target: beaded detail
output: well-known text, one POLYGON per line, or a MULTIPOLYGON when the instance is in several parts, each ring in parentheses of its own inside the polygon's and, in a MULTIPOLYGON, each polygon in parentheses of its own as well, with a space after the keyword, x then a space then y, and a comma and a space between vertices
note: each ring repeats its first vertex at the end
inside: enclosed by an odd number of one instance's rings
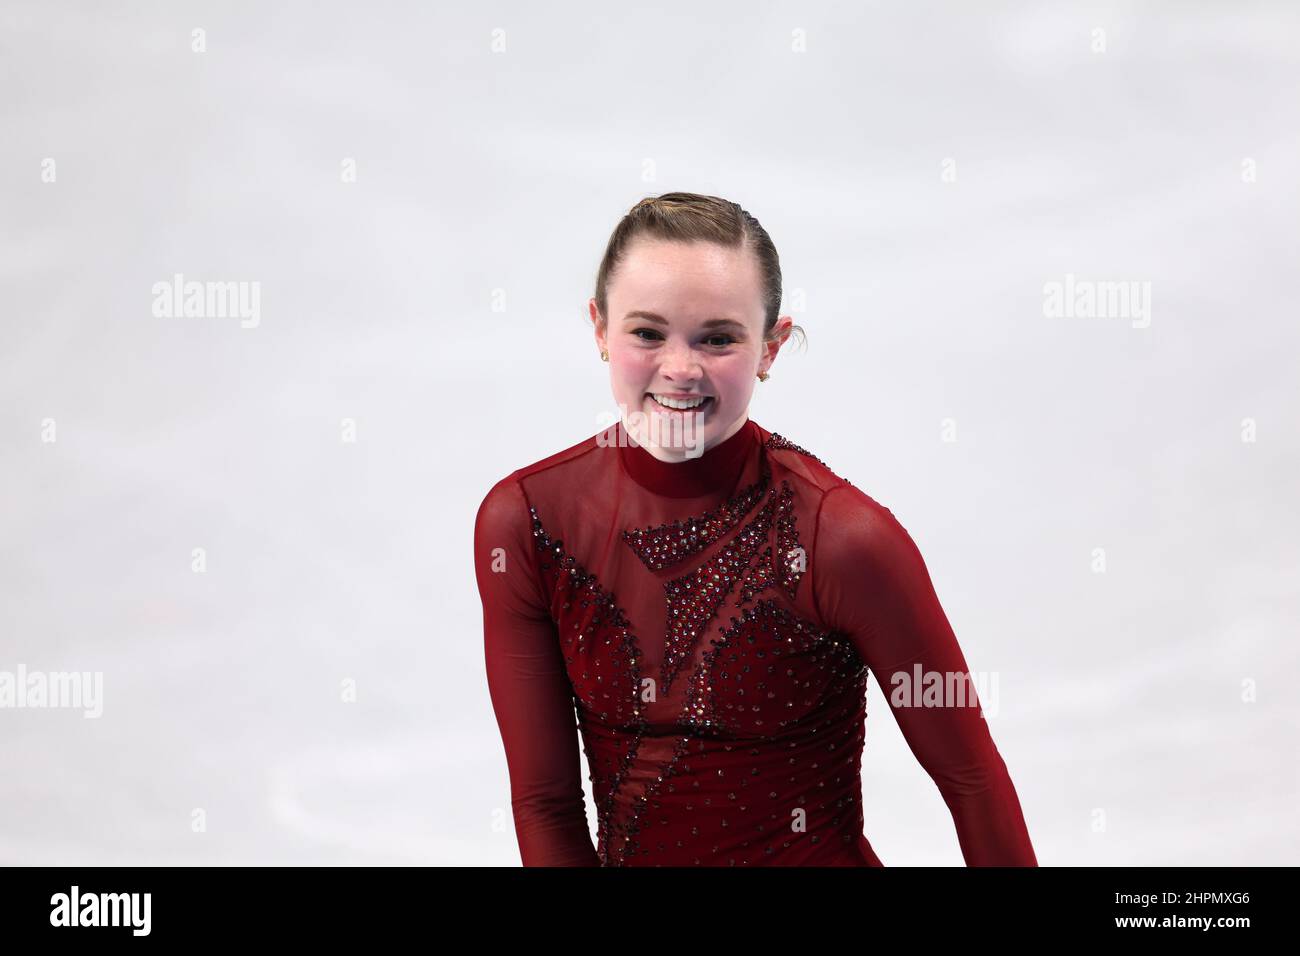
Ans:
MULTIPOLYGON (((861 735, 868 670, 846 636, 821 630, 770 601, 762 601, 739 617, 715 640, 691 676, 685 711, 678 721, 687 731, 676 743, 671 757, 636 802, 614 865, 624 865, 629 858, 651 853, 641 845, 642 817, 647 807, 660 808, 657 797, 679 772, 693 773, 692 765, 681 760, 695 745, 698 761, 706 761, 705 739, 747 730, 759 742, 772 742, 789 735, 812 715, 825 718, 807 730, 811 739, 822 729, 843 731, 856 724, 857 730, 843 740, 829 733, 824 751, 843 772, 830 781, 837 786, 860 778, 861 735), (782 719, 781 710, 794 710, 794 701, 784 700, 773 687, 781 677, 797 679, 791 688, 805 697, 799 715, 782 719), (834 704, 829 714, 817 709, 819 703, 834 704), (755 701, 746 705, 746 684, 755 701), (767 727, 761 714, 772 714, 767 727), (722 688, 734 691, 729 696, 719 693, 722 688)), ((774 812, 758 834, 765 842, 788 836, 783 817, 774 812)), ((805 805, 811 802, 806 794, 788 795, 787 802, 805 805)), ((837 811, 855 803, 852 798, 842 798, 833 805, 837 811)), ((863 824, 860 806, 853 821, 860 833, 863 824)), ((753 745, 746 750, 751 759, 762 752, 753 745)), ((841 817, 833 814, 829 823, 836 828, 842 823, 841 817)), ((737 786, 742 790, 751 784, 742 778, 737 786)), ((768 800, 780 800, 776 790, 769 793, 768 800)), ((815 809, 832 812, 824 802, 815 809)), ((770 844, 764 851, 769 857, 774 851, 770 844)), ((727 799, 737 800, 737 793, 730 792, 727 799)), ((749 776, 761 776, 755 766, 749 776)), ((737 807, 742 813, 748 808, 741 802, 737 807)), ((808 839, 816 845, 816 834, 808 839)), ((782 847, 792 846, 787 838, 782 847)))
POLYGON ((579 725, 583 726, 588 714, 595 714, 604 723, 635 726, 636 730, 616 767, 607 767, 587 752, 593 785, 607 793, 607 798, 596 805, 601 845, 608 845, 608 831, 614 800, 630 767, 635 759, 646 726, 640 705, 639 648, 625 616, 612 595, 599 586, 596 575, 590 573, 565 551, 562 540, 551 540, 534 507, 529 507, 535 547, 543 556, 541 570, 556 574, 556 600, 561 611, 571 611, 574 605, 591 610, 580 615, 585 618, 559 634, 567 662, 572 663, 589 638, 595 638, 608 648, 612 674, 595 675, 594 682, 588 679, 573 682, 579 725), (598 783, 597 776, 603 773, 605 779, 598 783))
MULTIPOLYGON (((533 536, 571 684, 596 803, 599 859, 604 866, 671 864, 744 865, 823 857, 829 844, 850 847, 861 832, 860 775, 867 670, 845 635, 823 631, 784 605, 794 601, 808 562, 799 543, 793 487, 784 479, 774 488, 766 455, 760 455, 760 478, 719 507, 692 519, 622 533, 622 538, 650 571, 672 568, 720 543, 715 555, 665 583, 666 623, 658 702, 642 697, 643 647, 616 597, 546 530, 535 508, 529 507, 533 536), (792 827, 792 815, 806 819, 806 829, 792 827), (728 607, 735 611, 729 622, 716 620, 728 607), (699 649, 703 636, 712 633, 706 650, 699 649)), ((762 447, 813 455, 774 434, 762 447)))
POLYGON ((777 502, 774 490, 769 493, 773 499, 759 513, 751 523, 723 548, 721 552, 692 573, 666 583, 667 615, 664 655, 660 678, 664 691, 668 691, 683 662, 692 655, 699 636, 713 618, 737 578, 746 572, 759 548, 769 537, 777 502))
POLYGON ((741 608, 764 589, 774 583, 776 579, 774 568, 773 550, 770 545, 765 548, 757 561, 753 563, 747 568, 739 586, 735 602, 736 608, 741 608))
POLYGON ((678 771, 680 758, 687 752, 694 738, 690 733, 681 736, 674 745, 672 755, 660 770, 656 777, 634 801, 629 819, 621 829, 619 842, 607 856, 610 862, 605 865, 623 866, 629 857, 637 854, 639 847, 638 835, 642 830, 641 817, 646 807, 660 791, 666 782, 678 771))
MULTIPOLYGON (((648 528, 627 530, 621 536, 649 569, 658 571, 673 565, 703 550, 737 526, 763 496, 771 479, 770 467, 764 457, 759 479, 739 492, 722 505, 701 515, 648 528)), ((773 432, 764 443, 763 448, 791 450, 826 465, 814 454, 773 432)), ((792 543, 793 511, 787 507, 782 524, 787 545, 779 553, 789 557, 789 549, 797 546, 797 537, 792 543)), ((783 575, 783 584, 792 595, 798 576, 783 575)))
POLYGON ((776 554, 777 562, 776 571, 781 585, 791 600, 795 598, 799 581, 807 567, 807 556, 799 541, 796 524, 797 520, 794 510, 793 494, 788 483, 783 480, 783 493, 778 502, 776 522, 776 554))
MULTIPOLYGON (((766 665, 767 674, 774 673, 783 654, 805 654, 817 650, 812 659, 820 669, 833 668, 836 675, 845 675, 852 681, 866 680, 866 670, 852 644, 840 635, 819 629, 811 623, 800 619, 771 600, 764 600, 732 619, 731 626, 711 642, 711 648, 693 676, 689 690, 685 721, 693 728, 710 730, 716 733, 736 733, 741 722, 758 728, 764 725, 764 718, 753 716, 763 712, 764 707, 772 708, 773 693, 765 693, 763 703, 756 701, 747 710, 736 702, 723 705, 722 710, 735 711, 738 716, 720 711, 719 696, 712 684, 732 681, 743 683, 751 669, 748 662, 751 657, 763 662, 769 652, 774 660, 766 665)), ((789 722, 776 719, 770 721, 775 729, 783 729, 789 722)), ((755 685, 760 692, 768 691, 765 682, 755 685)))
MULTIPOLYGON (((825 469, 837 478, 839 478, 829 467, 826 463, 809 451, 776 433, 772 433, 764 443, 763 448, 768 449, 791 450, 821 464, 825 469)), ((853 485, 852 481, 843 478, 839 479, 849 485, 853 485)))
POLYGON ((735 528, 762 498, 770 480, 770 471, 764 461, 760 478, 717 508, 698 516, 649 528, 623 531, 622 538, 649 569, 657 571, 671 566, 701 551, 735 528))
POLYGON ((825 467, 825 463, 815 455, 777 433, 772 433, 764 444, 764 448, 783 449, 791 450, 817 461, 825 467))

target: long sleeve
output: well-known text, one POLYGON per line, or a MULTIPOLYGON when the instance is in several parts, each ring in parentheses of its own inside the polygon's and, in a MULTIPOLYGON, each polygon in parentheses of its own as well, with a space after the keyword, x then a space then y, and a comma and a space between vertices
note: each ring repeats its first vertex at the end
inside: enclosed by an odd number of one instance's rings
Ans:
POLYGON ((524 866, 599 866, 599 860, 590 838, 582 787, 573 690, 565 669, 555 627, 537 575, 527 503, 518 481, 507 478, 495 485, 481 504, 475 521, 474 548, 475 573, 483 606, 485 654, 489 692, 506 753, 516 834, 524 866))
POLYGON ((926 565, 912 538, 889 510, 849 483, 835 487, 824 496, 816 524, 815 551, 809 563, 817 606, 828 626, 847 634, 891 702, 890 708, 913 754, 936 784, 953 817, 964 861, 970 866, 1038 866, 1020 804, 1004 762, 971 694, 964 706, 901 706, 892 701, 896 674, 904 675, 909 689, 918 663, 923 674, 940 673, 947 686, 948 675, 969 673, 964 657, 939 601, 926 565))

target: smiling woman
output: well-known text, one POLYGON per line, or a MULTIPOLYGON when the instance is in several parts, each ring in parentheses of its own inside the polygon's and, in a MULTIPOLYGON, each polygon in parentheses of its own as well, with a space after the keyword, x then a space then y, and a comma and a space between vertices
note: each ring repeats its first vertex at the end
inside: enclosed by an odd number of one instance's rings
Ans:
MULTIPOLYGON (((488 492, 475 518, 475 569, 483 605, 487 678, 508 764, 516 833, 524 865, 681 865, 882 866, 864 833, 861 775, 868 670, 885 689, 919 668, 947 687, 969 671, 917 547, 893 514, 798 445, 748 419, 749 399, 793 329, 789 316, 778 316, 782 284, 776 251, 763 228, 737 205, 714 197, 674 193, 637 203, 613 234, 588 308, 623 416, 611 429, 505 476, 488 492), (597 846, 591 844, 580 776, 574 715, 589 765, 597 819, 597 846)), ((952 815, 968 865, 1037 865, 1016 793, 973 694, 891 709, 912 751, 936 783, 952 815)))
POLYGON ((772 241, 759 222, 735 204, 715 197, 671 193, 639 202, 615 229, 602 260, 589 310, 601 356, 611 363, 611 385, 626 429, 652 454, 664 461, 680 461, 695 449, 682 447, 677 435, 697 435, 703 447, 715 445, 736 433, 745 422, 755 379, 765 380, 779 350, 794 329, 790 316, 778 317, 782 294, 780 261, 772 241), (654 429, 654 417, 693 418, 693 427, 654 429))

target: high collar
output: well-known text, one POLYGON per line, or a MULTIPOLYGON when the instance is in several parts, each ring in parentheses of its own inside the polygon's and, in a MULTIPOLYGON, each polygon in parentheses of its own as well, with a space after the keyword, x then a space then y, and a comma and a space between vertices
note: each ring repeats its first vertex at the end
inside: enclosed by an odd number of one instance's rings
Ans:
POLYGON ((634 442, 620 421, 617 426, 618 436, 617 448, 623 469, 637 484, 658 495, 676 498, 700 497, 714 492, 729 490, 736 483, 747 456, 758 442, 758 426, 749 418, 732 436, 719 444, 705 450, 701 455, 675 462, 662 461, 634 442))

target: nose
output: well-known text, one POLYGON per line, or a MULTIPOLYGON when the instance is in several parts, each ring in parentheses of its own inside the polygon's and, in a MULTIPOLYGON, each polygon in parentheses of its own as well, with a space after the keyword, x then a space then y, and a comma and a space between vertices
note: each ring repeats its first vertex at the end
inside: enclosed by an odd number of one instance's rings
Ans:
POLYGON ((660 372, 664 379, 678 385, 688 385, 700 379, 703 373, 702 367, 696 355, 689 345, 679 343, 666 349, 663 353, 664 357, 660 367, 660 372))

